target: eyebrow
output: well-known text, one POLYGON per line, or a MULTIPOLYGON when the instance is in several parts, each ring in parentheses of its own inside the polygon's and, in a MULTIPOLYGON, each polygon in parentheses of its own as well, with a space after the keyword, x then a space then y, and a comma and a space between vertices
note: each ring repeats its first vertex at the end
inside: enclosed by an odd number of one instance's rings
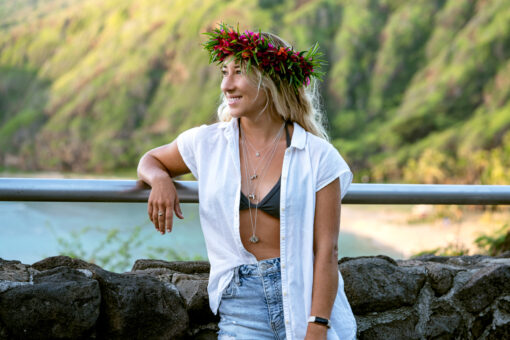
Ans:
MULTIPOLYGON (((235 65, 234 69, 235 68, 236 69, 240 69, 241 68, 240 65, 235 65)), ((222 66, 222 70, 226 69, 227 67, 228 66, 224 65, 222 66)))

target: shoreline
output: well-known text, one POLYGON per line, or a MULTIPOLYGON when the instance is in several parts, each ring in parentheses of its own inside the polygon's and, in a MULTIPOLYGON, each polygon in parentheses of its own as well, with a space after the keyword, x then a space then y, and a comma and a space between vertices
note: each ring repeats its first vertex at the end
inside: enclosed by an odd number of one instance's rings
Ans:
MULTIPOLYGON (((508 213, 502 212, 462 212, 463 216, 457 222, 444 218, 439 218, 429 221, 427 215, 421 219, 413 214, 413 206, 380 206, 342 205, 341 230, 363 237, 370 238, 376 243, 392 248, 403 253, 404 258, 408 258, 420 252, 446 247, 452 245, 469 251, 469 255, 480 253, 474 242, 477 237, 484 233, 490 234, 502 227, 508 219, 508 213), (410 219, 414 222, 409 223, 410 219)), ((430 211, 435 210, 435 206, 428 206, 430 211)))

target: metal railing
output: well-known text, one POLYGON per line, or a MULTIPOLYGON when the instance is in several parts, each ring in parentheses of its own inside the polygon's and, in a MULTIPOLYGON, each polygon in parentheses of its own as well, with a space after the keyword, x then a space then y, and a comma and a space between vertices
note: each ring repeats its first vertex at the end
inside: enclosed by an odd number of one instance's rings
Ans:
MULTIPOLYGON (((39 179, 17 178, 0 178, 0 201, 55 201, 78 202, 146 202, 149 196, 150 188, 141 181, 131 180, 99 180, 77 179, 39 179)), ((353 183, 350 187, 342 202, 349 204, 448 204, 471 205, 510 205, 510 185, 435 185, 413 184, 365 184, 353 183)), ((180 201, 184 203, 198 203, 198 186, 196 181, 175 181, 180 201)))

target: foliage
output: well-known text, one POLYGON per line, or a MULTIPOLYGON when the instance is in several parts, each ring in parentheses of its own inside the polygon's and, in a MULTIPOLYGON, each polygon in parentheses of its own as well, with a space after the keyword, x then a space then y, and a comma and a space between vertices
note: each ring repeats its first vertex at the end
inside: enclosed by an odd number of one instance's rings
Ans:
POLYGON ((491 256, 495 256, 507 251, 510 251, 510 224, 507 223, 494 233, 492 234, 484 234, 478 237, 475 241, 476 245, 486 253, 491 256))
POLYGON ((450 243, 444 247, 439 247, 431 250, 427 250, 419 252, 411 257, 414 258, 421 256, 427 255, 446 256, 457 256, 468 255, 469 251, 463 244, 456 242, 450 243))
MULTIPOLYGON (((510 224, 506 223, 499 229, 492 233, 485 233, 476 238, 474 242, 478 249, 477 254, 484 254, 492 256, 496 256, 505 252, 510 251, 510 224)), ((416 257, 426 255, 449 256, 469 255, 470 250, 458 241, 450 243, 446 246, 428 250, 425 250, 415 254, 411 257, 416 257)))
POLYGON ((68 237, 57 236, 54 230, 50 229, 57 241, 60 254, 75 258, 79 258, 91 263, 96 264, 103 268, 111 271, 120 272, 129 271, 136 259, 134 254, 142 252, 144 257, 154 259, 161 259, 169 261, 205 260, 197 255, 190 257, 181 255, 173 249, 161 247, 146 246, 148 243, 149 236, 142 236, 142 228, 138 226, 127 233, 117 228, 111 229, 96 227, 86 227, 79 230, 73 230, 68 237), (84 242, 85 238, 92 236, 97 241, 92 249, 85 249, 84 244, 90 244, 90 241, 84 242))
POLYGON ((330 124, 332 141, 353 168, 357 180, 426 183, 459 183, 510 184, 510 150, 510 2, 505 0, 370 0, 252 1, 180 0, 163 2, 154 0, 60 0, 0 2, 0 164, 16 159, 19 170, 48 170, 103 173, 135 168, 139 157, 150 148, 169 142, 185 129, 214 121, 219 92, 220 71, 207 64, 207 55, 200 46, 205 40, 202 34, 222 22, 252 30, 270 31, 281 35, 299 50, 318 42, 327 59, 326 77, 321 85, 330 124))

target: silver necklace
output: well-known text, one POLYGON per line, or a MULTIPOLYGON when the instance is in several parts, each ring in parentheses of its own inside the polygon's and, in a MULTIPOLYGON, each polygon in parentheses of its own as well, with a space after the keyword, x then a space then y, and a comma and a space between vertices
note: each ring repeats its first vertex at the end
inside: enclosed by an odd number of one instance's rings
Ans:
POLYGON ((284 125, 285 127, 285 121, 280 130, 275 137, 275 138, 272 143, 269 144, 262 149, 263 150, 257 151, 255 148, 246 137, 245 140, 248 146, 249 147, 255 152, 255 156, 258 157, 260 157, 261 152, 264 151, 270 147, 275 141, 275 140, 279 139, 279 135, 283 130, 284 125))
POLYGON ((260 157, 261 153, 264 152, 265 154, 266 149, 268 149, 272 144, 273 143, 269 144, 261 150, 260 151, 256 150, 254 146, 250 143, 248 139, 246 137, 246 142, 249 148, 251 148, 253 152, 254 152, 256 157, 260 157))
MULTIPOLYGON (((248 159, 248 163, 249 167, 252 171, 252 173, 249 177, 250 180, 254 180, 258 178, 258 168, 263 164, 267 164, 264 161, 268 155, 272 154, 269 152, 270 153, 266 153, 258 163, 258 165, 254 168, 249 161, 249 157, 248 159)), ((274 146, 281 137, 285 123, 284 123, 278 132, 273 140, 269 145, 264 148, 264 150, 271 146, 274 146)), ((251 145, 250 144, 246 137, 242 133, 242 141, 248 145, 249 146, 251 145)), ((256 158, 257 157, 261 156, 256 154, 256 158)), ((246 151, 248 150, 244 149, 242 149, 246 151)))
POLYGON ((256 194, 259 184, 265 176, 266 173, 277 149, 279 137, 281 136, 281 132, 285 124, 284 123, 273 143, 273 148, 269 154, 271 155, 265 165, 260 179, 257 183, 253 191, 251 191, 253 178, 254 179, 258 177, 252 178, 248 176, 248 164, 246 142, 244 135, 240 128, 241 134, 241 142, 243 147, 244 169, 245 171, 246 185, 249 191, 248 199, 255 200, 255 216, 253 216, 251 206, 251 202, 248 200, 248 207, 250 215, 250 220, 252 231, 252 235, 249 239, 251 243, 258 243, 259 239, 256 235, 257 220, 258 214, 258 203, 260 202, 256 194))

